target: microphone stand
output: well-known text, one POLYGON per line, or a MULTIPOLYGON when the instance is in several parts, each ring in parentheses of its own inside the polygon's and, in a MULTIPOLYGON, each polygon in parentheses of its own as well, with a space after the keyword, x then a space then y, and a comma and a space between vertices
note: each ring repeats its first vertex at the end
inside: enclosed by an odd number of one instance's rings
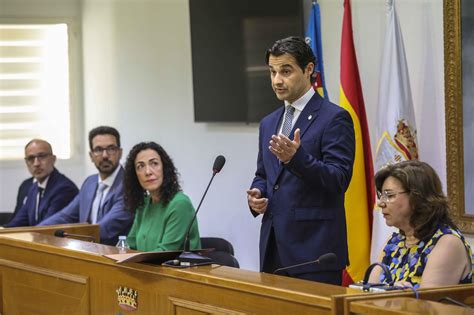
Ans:
POLYGON ((172 266, 186 267, 190 267, 194 265, 205 265, 212 264, 213 260, 210 258, 197 253, 190 252, 190 245, 189 243, 190 231, 195 220, 198 212, 214 178, 218 171, 214 170, 211 178, 197 208, 191 221, 187 229, 185 238, 184 242, 183 251, 179 256, 174 262, 172 266), (175 263, 177 259, 178 263, 175 263))
POLYGON ((93 243, 95 242, 95 238, 91 236, 84 235, 72 234, 66 233, 65 237, 67 238, 68 237, 72 238, 85 239, 93 243))
POLYGON ((95 242, 95 238, 93 236, 76 234, 72 234, 68 233, 63 230, 56 230, 54 234, 54 236, 63 238, 82 239, 86 239, 93 243, 95 242))
POLYGON ((274 270, 273 274, 277 274, 282 271, 284 271, 288 269, 292 269, 295 268, 312 264, 316 264, 319 263, 319 260, 314 260, 307 262, 298 264, 285 267, 277 268, 279 269, 274 270))
POLYGON ((288 270, 304 266, 313 264, 326 265, 330 265, 336 263, 337 259, 336 255, 333 253, 327 253, 320 256, 320 257, 315 260, 302 263, 288 266, 279 268, 274 270, 272 274, 278 274, 279 272, 288 270))

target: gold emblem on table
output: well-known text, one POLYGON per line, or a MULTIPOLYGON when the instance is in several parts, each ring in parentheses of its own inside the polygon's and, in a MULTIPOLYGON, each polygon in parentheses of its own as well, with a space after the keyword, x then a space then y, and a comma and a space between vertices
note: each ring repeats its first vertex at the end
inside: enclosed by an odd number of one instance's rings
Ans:
POLYGON ((133 311, 137 309, 138 305, 138 292, 135 290, 120 286, 116 291, 117 295, 117 300, 120 307, 126 311, 133 311))

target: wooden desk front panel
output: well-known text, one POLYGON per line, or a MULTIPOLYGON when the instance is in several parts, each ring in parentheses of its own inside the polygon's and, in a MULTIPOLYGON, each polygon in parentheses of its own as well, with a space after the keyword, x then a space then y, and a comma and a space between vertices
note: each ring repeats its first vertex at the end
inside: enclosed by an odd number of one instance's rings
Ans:
POLYGON ((87 277, 80 276, 59 272, 44 268, 39 268, 34 266, 1 259, 0 264, 2 272, 2 279, 4 310, 5 314, 89 314, 89 287, 87 277))
MULTIPOLYGON (((414 298, 415 294, 412 290, 406 289, 408 290, 393 291, 378 293, 366 293, 362 295, 350 294, 352 295, 337 295, 333 296, 333 306, 334 314, 343 315, 350 315, 350 306, 354 303, 369 301, 368 303, 376 303, 377 300, 385 300, 391 298, 414 298)), ((474 284, 464 284, 462 285, 458 285, 442 287, 418 289, 419 298, 423 300, 436 302, 444 298, 448 297, 458 301, 471 307, 474 307, 474 284)), ((391 309, 387 308, 386 312, 391 311, 391 309)))
MULTIPOLYGON (((58 239, 33 233, 0 235, 0 277, 2 277, 4 311, 8 314, 16 314, 14 310, 22 302, 14 300, 19 296, 14 292, 31 290, 29 296, 33 299, 58 299, 56 295, 61 294, 68 297, 63 299, 65 306, 77 308, 77 314, 126 314, 118 305, 116 290, 122 286, 136 290, 138 294, 138 309, 132 314, 269 314, 331 314, 331 294, 345 294, 346 289, 338 287, 219 266, 210 266, 180 270, 141 264, 118 265, 100 255, 116 250, 112 247, 70 240, 58 239), (21 264, 22 268, 14 268, 14 264, 21 264), (62 275, 62 280, 58 280, 57 274, 62 275), (90 252, 81 252, 86 247, 90 252), (30 270, 41 270, 34 273, 30 270), (66 248, 79 250, 73 251, 66 248), (46 288, 52 288, 49 292, 46 288)), ((38 314, 70 314, 62 311, 55 312, 45 311, 38 314)), ((40 306, 47 308, 49 302, 40 306)))
MULTIPOLYGON (((113 309, 117 312, 117 297, 115 290, 122 285, 138 291, 138 314, 268 314, 270 309, 273 314, 330 314, 329 297, 326 305, 305 304, 278 298, 272 295, 267 288, 262 288, 262 294, 254 292, 246 292, 239 288, 239 284, 235 282, 235 289, 224 287, 203 281, 194 281, 182 273, 176 277, 163 276, 141 272, 131 268, 120 268, 112 266, 102 269, 103 275, 91 274, 91 302, 92 314, 104 314, 113 309)), ((215 266, 207 268, 223 268, 215 266)))
POLYGON ((387 299, 382 299, 354 302, 350 303, 350 314, 363 314, 367 315, 371 314, 384 315, 417 314, 438 314, 461 315, 474 315, 474 309, 451 305, 444 304, 436 302, 424 300, 419 300, 411 298, 391 298, 387 299))

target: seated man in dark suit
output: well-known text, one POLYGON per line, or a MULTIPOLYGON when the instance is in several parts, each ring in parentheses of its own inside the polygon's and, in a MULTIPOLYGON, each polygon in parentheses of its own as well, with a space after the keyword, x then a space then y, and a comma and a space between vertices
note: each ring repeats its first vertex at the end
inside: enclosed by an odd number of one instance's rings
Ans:
POLYGON ((77 196, 72 202, 59 212, 41 223, 40 225, 47 225, 84 222, 95 223, 100 224, 100 235, 101 243, 111 245, 115 245, 119 235, 127 235, 130 228, 133 222, 134 217, 132 212, 125 210, 123 196, 123 182, 124 172, 123 168, 119 163, 122 153, 122 149, 120 146, 120 136, 118 132, 115 128, 102 126, 92 129, 89 133, 89 140, 90 150, 89 155, 99 172, 86 178, 77 196))
POLYGON ((37 224, 54 214, 68 204, 78 194, 78 189, 72 181, 62 174, 57 171, 54 166, 57 157, 53 154, 51 145, 46 141, 38 139, 32 139, 25 147, 25 160, 29 171, 33 177, 24 181, 20 187, 17 199, 17 205, 15 211, 14 216, 5 227, 32 226, 37 224))

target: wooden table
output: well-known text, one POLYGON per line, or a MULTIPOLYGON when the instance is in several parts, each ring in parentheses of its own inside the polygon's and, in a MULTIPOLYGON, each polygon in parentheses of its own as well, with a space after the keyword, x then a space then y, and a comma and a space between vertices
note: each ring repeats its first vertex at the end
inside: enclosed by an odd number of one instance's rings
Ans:
POLYGON ((102 255, 118 252, 115 247, 56 237, 34 232, 0 234, 0 272, 3 301, 0 309, 7 315, 18 314, 125 314, 118 304, 116 290, 123 287, 137 291, 138 308, 132 314, 328 314, 332 313, 332 296, 350 294, 346 288, 216 265, 179 269, 145 264, 131 263, 120 265, 102 255))
POLYGON ((392 298, 368 300, 350 303, 350 314, 365 314, 390 315, 413 314, 438 314, 461 315, 474 315, 474 308, 469 308, 446 304, 425 300, 419 300, 411 298, 402 298, 392 298))
POLYGON ((100 241, 100 237, 99 224, 77 223, 74 224, 65 224, 45 226, 28 226, 22 227, 6 228, 0 229, 0 234, 9 233, 31 232, 32 231, 43 234, 54 235, 55 231, 62 230, 68 233, 73 234, 84 235, 93 237, 96 243, 100 241))
MULTIPOLYGON (((377 300, 382 300, 390 298, 410 298, 415 299, 416 296, 412 290, 409 289, 401 291, 393 291, 377 293, 368 293, 365 295, 350 294, 336 295, 332 296, 334 314, 345 315, 351 314, 351 306, 355 303, 369 301, 374 304, 377 300)), ((457 285, 432 288, 418 289, 418 293, 419 299, 429 301, 437 302, 446 297, 453 299, 474 308, 474 284, 465 284, 463 285, 457 285)), ((426 314, 424 311, 418 314, 426 314)))
MULTIPOLYGON (((118 253, 115 247, 70 239, 56 237, 32 227, 30 232, 0 233, 0 314, 10 315, 19 314, 188 314, 329 314, 345 315, 359 313, 368 315, 377 307, 385 311, 399 311, 399 304, 380 304, 391 298, 414 298, 412 291, 395 291, 384 293, 368 293, 353 289, 216 265, 177 269, 141 263, 118 264, 102 255, 118 253), (117 291, 125 287, 132 297, 136 293, 137 309, 131 313, 121 308, 117 291)), ((474 284, 430 289, 420 289, 419 294, 422 299, 436 301, 442 297, 447 296, 474 307, 474 284)), ((84 234, 89 225, 76 230, 76 234, 84 234)), ((133 299, 121 293, 121 302, 127 299, 133 303, 133 299)), ((426 309, 421 307, 412 309, 422 313, 426 309)))

